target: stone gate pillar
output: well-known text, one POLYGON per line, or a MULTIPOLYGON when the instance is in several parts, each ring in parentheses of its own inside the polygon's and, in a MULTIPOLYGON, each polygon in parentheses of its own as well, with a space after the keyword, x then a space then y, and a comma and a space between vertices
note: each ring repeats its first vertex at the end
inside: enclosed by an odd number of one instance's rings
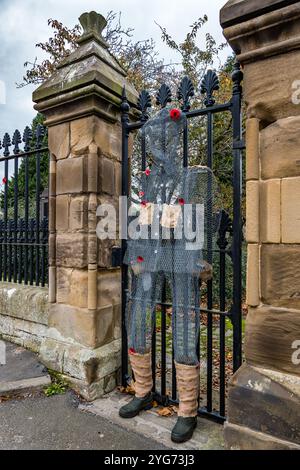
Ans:
POLYGON ((121 358, 120 297, 121 282, 119 269, 113 269, 111 265, 111 248, 117 241, 109 240, 100 242, 96 235, 96 208, 101 203, 110 203, 117 208, 121 187, 121 135, 120 108, 122 89, 125 84, 128 100, 133 106, 136 101, 136 92, 126 81, 125 72, 110 53, 101 33, 107 23, 102 15, 92 12, 83 14, 80 19, 84 32, 78 41, 78 48, 58 66, 52 76, 33 93, 35 109, 44 114, 49 131, 50 168, 49 221, 49 294, 50 306, 48 335, 43 341, 40 352, 42 361, 49 367, 64 374, 75 389, 88 399, 93 399, 114 388, 121 358))
POLYGON ((224 430, 228 448, 247 449, 279 449, 300 448, 300 2, 276 0, 230 0, 221 11, 221 22, 225 36, 234 50, 244 69, 244 96, 247 108, 246 139, 247 144, 246 167, 248 265, 247 270, 247 299, 249 310, 246 326, 245 363, 235 375, 231 383, 229 395, 229 418, 224 430))

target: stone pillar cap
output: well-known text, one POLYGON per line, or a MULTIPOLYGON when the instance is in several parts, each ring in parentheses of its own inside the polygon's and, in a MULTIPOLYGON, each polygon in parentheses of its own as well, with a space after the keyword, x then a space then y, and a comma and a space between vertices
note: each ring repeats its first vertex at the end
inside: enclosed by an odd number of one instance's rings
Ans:
POLYGON ((131 106, 136 106, 138 95, 135 89, 126 79, 126 73, 117 60, 110 52, 107 44, 101 34, 107 23, 102 15, 93 11, 81 15, 79 20, 83 28, 83 34, 78 40, 78 48, 56 66, 56 69, 50 78, 44 81, 33 93, 33 100, 36 104, 35 109, 47 115, 47 124, 54 123, 57 119, 55 109, 61 108, 68 106, 68 116, 60 109, 59 113, 65 115, 59 119, 73 119, 76 113, 79 118, 83 113, 78 104, 80 100, 89 100, 89 105, 85 105, 84 114, 92 114, 100 109, 95 104, 95 100, 105 102, 100 108, 106 109, 106 117, 111 120, 115 120, 116 112, 121 103, 123 87, 125 86, 127 98, 131 106))
POLYGON ((238 24, 248 20, 281 8, 288 6, 292 4, 299 3, 299 0, 229 0, 222 8, 220 12, 220 25, 224 28, 238 24))

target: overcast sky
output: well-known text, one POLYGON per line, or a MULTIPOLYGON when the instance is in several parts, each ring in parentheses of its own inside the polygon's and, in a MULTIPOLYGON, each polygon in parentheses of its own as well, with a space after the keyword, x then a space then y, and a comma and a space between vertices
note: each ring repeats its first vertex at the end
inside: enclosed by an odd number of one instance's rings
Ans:
MULTIPOLYGON (((122 13, 122 24, 127 27, 134 27, 134 39, 139 40, 153 38, 157 45, 157 50, 166 61, 177 60, 167 47, 163 45, 160 36, 160 31, 155 21, 166 28, 169 33, 178 41, 184 38, 189 26, 200 16, 207 14, 209 18, 209 22, 206 28, 220 43, 224 41, 219 23, 219 10, 227 2, 223 0, 123 0, 0 0, 0 135, 1 140, 5 131, 12 133, 14 129, 18 128, 22 131, 25 126, 30 123, 35 114, 32 104, 31 95, 34 87, 28 86, 22 89, 16 89, 16 82, 22 81, 24 70, 23 64, 27 60, 33 60, 36 56, 41 57, 39 50, 35 48, 35 43, 48 40, 50 31, 46 21, 50 18, 58 19, 71 28, 78 22, 79 15, 86 11, 94 10, 105 15, 111 10, 122 13), (3 103, 6 90, 5 104, 3 103)), ((223 54, 224 58, 229 52, 228 48, 223 54)))

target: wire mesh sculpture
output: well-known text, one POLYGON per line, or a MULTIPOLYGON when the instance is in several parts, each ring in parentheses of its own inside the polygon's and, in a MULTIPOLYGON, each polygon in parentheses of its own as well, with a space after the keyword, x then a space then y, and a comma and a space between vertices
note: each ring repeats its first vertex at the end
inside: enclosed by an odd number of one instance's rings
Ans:
POLYGON ((197 346, 200 324, 200 279, 207 280, 212 278, 211 256, 219 221, 218 192, 213 172, 206 166, 183 167, 183 132, 187 125, 185 114, 179 110, 165 107, 145 123, 140 132, 140 137, 145 144, 148 166, 146 170, 135 175, 129 200, 129 216, 134 217, 129 226, 129 237, 124 262, 129 265, 131 273, 131 285, 126 312, 129 348, 137 354, 147 354, 150 350, 157 305, 161 300, 163 282, 167 281, 171 289, 173 302, 172 321, 172 331, 175 361, 180 364, 197 365, 199 361, 197 355, 197 346))

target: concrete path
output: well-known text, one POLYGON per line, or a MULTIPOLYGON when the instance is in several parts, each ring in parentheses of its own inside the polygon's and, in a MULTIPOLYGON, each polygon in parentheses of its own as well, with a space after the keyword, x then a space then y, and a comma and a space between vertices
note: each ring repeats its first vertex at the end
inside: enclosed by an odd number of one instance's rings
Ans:
POLYGON ((136 418, 126 421, 118 416, 118 409, 132 397, 116 391, 92 403, 88 403, 79 399, 75 393, 69 391, 63 395, 57 395, 50 397, 45 396, 42 390, 52 382, 47 371, 38 361, 36 355, 10 343, 6 343, 6 364, 0 366, 0 449, 71 449, 144 450, 177 449, 185 450, 204 449, 212 449, 219 450, 223 449, 223 434, 221 426, 204 419, 198 419, 198 426, 191 441, 181 445, 173 444, 169 436, 176 420, 176 415, 169 417, 158 416, 157 408, 142 413, 136 418))
POLYGON ((0 450, 30 449, 35 450, 41 449, 46 450, 86 450, 90 449, 119 450, 161 450, 166 449, 163 445, 134 432, 128 433, 122 428, 101 417, 79 411, 77 397, 72 392, 68 392, 64 395, 58 395, 51 397, 36 397, 19 400, 11 400, 0 403, 0 450))

